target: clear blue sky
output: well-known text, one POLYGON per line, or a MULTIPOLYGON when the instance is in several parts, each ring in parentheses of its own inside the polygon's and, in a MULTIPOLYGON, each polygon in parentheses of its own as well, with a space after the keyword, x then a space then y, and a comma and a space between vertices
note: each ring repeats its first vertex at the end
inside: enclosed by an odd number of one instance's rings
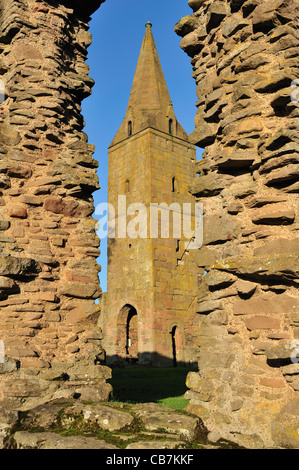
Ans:
MULTIPOLYGON (((95 205, 107 201, 108 157, 108 148, 114 137, 125 115, 136 66, 145 30, 145 23, 149 20, 153 25, 152 29, 166 80, 177 118, 188 134, 194 130, 195 103, 197 102, 195 80, 191 77, 192 69, 190 59, 180 48, 181 38, 174 33, 174 26, 185 15, 192 14, 192 10, 188 5, 187 0, 107 0, 93 16, 90 25, 90 31, 93 36, 93 42, 88 51, 88 64, 90 68, 90 76, 96 81, 92 95, 82 103, 82 110, 86 125, 84 131, 88 134, 89 142, 96 146, 94 157, 99 163, 98 173, 100 182, 101 190, 94 193, 95 205)), ((107 245, 106 240, 101 240, 101 255, 98 261, 102 268, 100 279, 102 290, 106 292, 107 282, 107 264, 106 255, 107 245)))

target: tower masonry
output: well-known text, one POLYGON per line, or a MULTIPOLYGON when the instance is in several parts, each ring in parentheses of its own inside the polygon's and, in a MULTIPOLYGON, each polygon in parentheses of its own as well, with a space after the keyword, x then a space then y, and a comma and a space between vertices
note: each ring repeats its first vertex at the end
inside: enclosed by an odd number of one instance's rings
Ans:
POLYGON ((195 148, 189 141, 188 136, 176 118, 152 33, 152 25, 148 22, 136 70, 125 118, 109 148, 108 194, 109 212, 108 262, 108 293, 103 295, 103 306, 101 320, 104 336, 104 347, 109 365, 124 360, 159 366, 180 365, 196 362, 195 328, 194 324, 198 269, 192 261, 191 244, 196 221, 194 199, 187 189, 194 179, 195 148))

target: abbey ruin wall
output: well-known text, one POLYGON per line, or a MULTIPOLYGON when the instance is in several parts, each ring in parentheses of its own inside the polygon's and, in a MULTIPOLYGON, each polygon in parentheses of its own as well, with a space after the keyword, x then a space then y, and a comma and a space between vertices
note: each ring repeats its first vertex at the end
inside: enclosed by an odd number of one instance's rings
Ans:
POLYGON ((187 382, 189 389, 186 396, 191 400, 188 409, 200 416, 215 438, 220 435, 252 448, 267 445, 283 445, 298 446, 299 365, 297 360, 299 331, 298 264, 299 241, 298 234, 298 187, 299 113, 295 82, 298 77, 298 5, 298 1, 268 0, 241 0, 221 1, 189 0, 193 14, 183 18, 174 29, 182 38, 181 47, 191 58, 198 99, 194 131, 191 135, 191 142, 206 150, 197 165, 198 177, 190 191, 204 205, 204 242, 196 257, 201 276, 198 301, 199 352, 199 372, 190 373, 187 382))
MULTIPOLYGON (((87 49, 91 42, 88 24, 89 15, 103 2, 99 1, 81 2, 65 2, 29 0, 2 0, 0 14, 0 70, 5 92, 0 108, 0 208, 1 212, 0 229, 0 335, 2 354, 0 369, 0 398, 37 397, 47 393, 62 396, 63 378, 70 394, 83 394, 82 389, 87 372, 91 381, 104 382, 110 375, 109 369, 94 364, 104 356, 101 344, 102 335, 97 325, 99 308, 95 301, 101 293, 98 276, 99 239, 96 234, 96 221, 92 216, 94 209, 92 193, 99 188, 97 172, 98 163, 93 158, 94 148, 82 130, 85 124, 81 112, 80 102, 90 94, 94 81, 89 76, 89 68, 86 63, 87 49)), ((102 393, 106 400, 111 385, 104 385, 95 397, 102 393)))

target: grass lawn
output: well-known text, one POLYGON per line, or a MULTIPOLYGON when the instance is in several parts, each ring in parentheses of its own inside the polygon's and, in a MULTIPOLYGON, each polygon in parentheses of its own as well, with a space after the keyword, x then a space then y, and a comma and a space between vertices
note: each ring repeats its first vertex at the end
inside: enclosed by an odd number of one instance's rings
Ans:
POLYGON ((112 377, 109 381, 113 387, 113 401, 129 403, 138 403, 155 402, 161 404, 180 410, 186 407, 189 401, 184 398, 184 394, 187 390, 185 383, 188 372, 195 369, 183 368, 144 368, 137 366, 136 367, 118 368, 112 368, 112 377))

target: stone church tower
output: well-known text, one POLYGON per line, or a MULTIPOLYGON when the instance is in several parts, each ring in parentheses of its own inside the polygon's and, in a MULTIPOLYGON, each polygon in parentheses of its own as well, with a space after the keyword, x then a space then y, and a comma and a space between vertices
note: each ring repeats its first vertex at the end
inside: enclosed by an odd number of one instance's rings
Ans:
MULTIPOLYGON (((194 178, 195 147, 188 141, 188 135, 176 119, 154 40, 150 23, 146 23, 146 30, 138 62, 125 118, 109 148, 108 201, 112 212, 109 227, 111 236, 108 241, 108 292, 104 295, 101 322, 104 338, 103 344, 107 357, 107 365, 124 360, 159 366, 181 365, 196 362, 196 348, 194 320, 197 288, 197 270, 188 247, 193 230, 183 229, 183 207, 189 214, 193 211, 194 199, 187 190, 194 178), (169 237, 166 235, 169 220, 169 237)), ((190 222, 194 224, 194 211, 190 222)))

